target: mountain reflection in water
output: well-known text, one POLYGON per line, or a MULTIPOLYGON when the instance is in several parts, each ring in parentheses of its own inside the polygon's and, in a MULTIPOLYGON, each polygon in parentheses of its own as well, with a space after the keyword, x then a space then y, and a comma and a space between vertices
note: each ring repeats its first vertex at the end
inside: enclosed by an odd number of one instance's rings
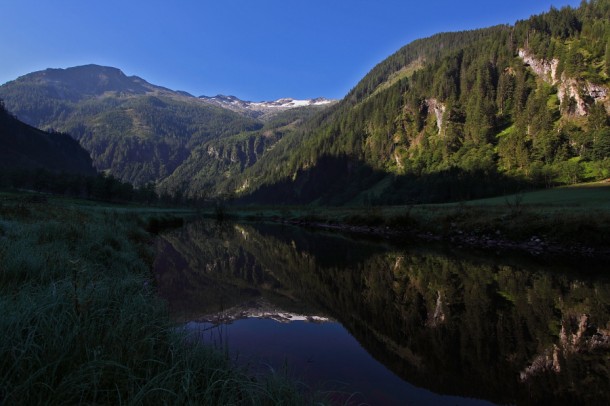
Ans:
POLYGON ((265 362, 289 362, 295 374, 318 386, 345 385, 339 389, 362 392, 357 401, 372 404, 473 404, 485 401, 503 404, 610 404, 610 281, 605 276, 573 267, 553 266, 468 255, 425 247, 400 247, 282 225, 222 223, 201 220, 161 236, 157 243, 156 276, 160 295, 167 300, 175 319, 202 331, 224 325, 230 349, 265 362), (386 385, 374 382, 381 375, 386 385), (293 344, 279 348, 284 340, 293 344))

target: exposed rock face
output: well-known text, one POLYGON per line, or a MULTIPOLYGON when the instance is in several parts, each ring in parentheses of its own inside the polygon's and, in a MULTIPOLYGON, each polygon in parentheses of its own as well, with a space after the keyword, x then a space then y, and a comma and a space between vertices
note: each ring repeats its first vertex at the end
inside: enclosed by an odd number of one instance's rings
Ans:
POLYGON ((579 116, 583 116, 587 114, 587 106, 581 95, 580 86, 577 80, 565 78, 565 75, 562 75, 562 81, 558 88, 558 97, 563 108, 568 111, 569 114, 574 114, 579 116), (569 106, 566 109, 564 105, 567 99, 571 101, 569 106))
POLYGON ((600 85, 594 84, 587 82, 586 85, 586 89, 588 93, 593 99, 606 101, 608 98, 609 89, 605 87, 600 85))
POLYGON ((537 59, 526 50, 524 49, 519 49, 518 52, 519 57, 539 76, 549 83, 555 84, 559 81, 556 76, 559 59, 554 59, 550 61, 542 59, 537 59))
POLYGON ((443 120, 443 116, 446 110, 446 106, 435 98, 426 99, 426 103, 429 112, 433 112, 436 117, 438 132, 440 134, 442 130, 443 120))
POLYGON ((548 83, 557 86, 557 93, 562 107, 562 111, 579 116, 584 116, 588 114, 589 106, 593 103, 602 103, 607 110, 609 110, 608 88, 601 85, 595 84, 582 79, 572 78, 567 77, 564 71, 559 78, 557 72, 559 61, 557 58, 550 61, 536 58, 525 49, 518 49, 518 56, 539 76, 548 83), (569 106, 564 106, 567 101, 569 106))
POLYGON ((580 116, 584 116, 588 114, 590 104, 595 103, 602 103, 607 111, 609 99, 608 96, 609 91, 605 86, 594 84, 589 82, 566 77, 565 73, 561 75, 561 80, 558 87, 558 98, 563 105, 564 100, 570 100, 572 104, 567 108, 568 113, 580 116), (566 93, 568 98, 566 99, 566 93))
POLYGON ((536 357, 529 366, 524 369, 520 374, 520 381, 527 381, 531 377, 549 371, 557 373, 561 372, 561 367, 559 359, 560 355, 560 348, 555 344, 551 349, 546 350, 543 354, 536 357))
POLYGON ((220 158, 220 154, 218 150, 214 147, 213 146, 209 146, 207 150, 208 155, 212 157, 212 156, 218 159, 220 158))

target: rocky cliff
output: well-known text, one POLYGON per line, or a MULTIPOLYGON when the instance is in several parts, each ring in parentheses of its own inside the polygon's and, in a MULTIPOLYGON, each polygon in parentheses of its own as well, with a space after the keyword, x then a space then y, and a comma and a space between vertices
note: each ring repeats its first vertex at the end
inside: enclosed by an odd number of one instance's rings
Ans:
POLYGON ((594 103, 599 103, 603 104, 607 111, 610 111, 610 101, 608 97, 609 91, 607 87, 603 85, 592 83, 582 78, 578 78, 568 77, 565 72, 558 74, 558 69, 560 62, 557 58, 550 60, 541 59, 536 57, 526 49, 520 48, 518 52, 519 57, 541 78, 548 83, 557 87, 557 94, 561 104, 562 110, 564 113, 580 116, 584 116, 588 114, 590 106, 594 103))

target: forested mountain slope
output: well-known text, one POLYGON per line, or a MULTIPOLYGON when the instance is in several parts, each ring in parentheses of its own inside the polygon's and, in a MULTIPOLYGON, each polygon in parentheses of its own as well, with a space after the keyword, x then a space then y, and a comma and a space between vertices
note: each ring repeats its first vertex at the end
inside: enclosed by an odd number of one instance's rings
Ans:
POLYGON ((409 44, 374 68, 341 102, 305 123, 297 133, 282 140, 272 151, 241 175, 238 191, 249 201, 308 203, 315 202, 336 204, 369 202, 390 203, 455 200, 502 193, 511 189, 610 177, 609 83, 610 55, 610 1, 590 0, 577 9, 562 8, 518 22, 513 26, 499 26, 475 31, 441 34, 409 44))
POLYGON ((7 109, 21 119, 36 127, 56 130, 68 133, 78 140, 90 154, 97 169, 108 172, 121 179, 139 185, 164 178, 170 174, 189 156, 191 148, 210 138, 233 134, 262 127, 261 123, 228 110, 210 105, 184 92, 177 92, 151 84, 135 76, 127 77, 119 69, 92 65, 63 69, 50 69, 25 75, 0 87, 0 98, 4 99, 7 109))
POLYGON ((215 195, 225 191, 227 187, 220 187, 228 178, 239 174, 258 159, 287 132, 286 128, 276 131, 275 126, 284 127, 330 105, 333 101, 324 99, 302 100, 283 99, 279 101, 255 103, 243 101, 233 97, 225 99, 200 97, 154 85, 136 76, 127 76, 117 68, 87 65, 65 69, 52 69, 31 73, 0 86, 0 96, 9 111, 29 124, 41 128, 68 133, 80 142, 90 154, 97 169, 139 186, 148 183, 156 183, 160 192, 198 197, 215 195), (301 104, 309 106, 297 108, 301 104))
POLYGON ((248 184, 242 185, 238 183, 242 173, 262 159, 268 154, 272 154, 285 137, 296 134, 301 125, 317 113, 327 107, 323 105, 297 108, 277 113, 265 122, 261 128, 251 131, 243 131, 236 134, 212 138, 192 148, 190 155, 171 175, 161 181, 157 187, 160 192, 192 198, 222 198, 232 196, 247 188, 248 184))

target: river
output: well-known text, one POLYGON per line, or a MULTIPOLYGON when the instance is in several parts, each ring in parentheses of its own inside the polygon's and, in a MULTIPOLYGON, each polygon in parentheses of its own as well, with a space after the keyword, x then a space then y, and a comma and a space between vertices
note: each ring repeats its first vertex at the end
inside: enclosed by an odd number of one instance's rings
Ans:
POLYGON ((226 349, 236 362, 258 372, 287 373, 313 390, 330 391, 338 404, 406 405, 569 404, 610 404, 610 278, 603 265, 581 260, 522 258, 510 252, 474 252, 427 245, 399 244, 277 224, 198 221, 159 236, 154 270, 160 295, 168 301, 172 317, 203 342, 226 349))

